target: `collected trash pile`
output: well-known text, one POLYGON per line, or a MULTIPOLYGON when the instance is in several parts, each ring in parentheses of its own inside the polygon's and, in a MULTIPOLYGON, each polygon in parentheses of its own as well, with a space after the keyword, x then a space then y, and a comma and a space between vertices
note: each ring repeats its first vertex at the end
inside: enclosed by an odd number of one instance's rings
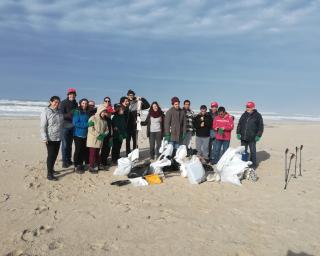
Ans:
POLYGON ((154 184, 161 184, 169 172, 180 172, 181 176, 188 179, 191 184, 199 184, 206 181, 211 182, 227 182, 241 186, 241 180, 245 179, 254 181, 258 180, 255 170, 250 168, 251 162, 249 161, 243 161, 245 154, 245 147, 239 147, 235 149, 231 148, 228 149, 217 164, 214 169, 209 165, 202 163, 200 159, 195 155, 187 156, 187 149, 185 145, 181 145, 174 154, 174 150, 173 146, 164 140, 159 151, 161 155, 159 157, 154 163, 147 162, 143 163, 139 163, 139 148, 133 151, 126 157, 118 159, 118 166, 112 175, 119 176, 127 176, 129 179, 115 181, 110 184, 113 185, 121 186, 131 184, 134 186, 146 186, 154 184))

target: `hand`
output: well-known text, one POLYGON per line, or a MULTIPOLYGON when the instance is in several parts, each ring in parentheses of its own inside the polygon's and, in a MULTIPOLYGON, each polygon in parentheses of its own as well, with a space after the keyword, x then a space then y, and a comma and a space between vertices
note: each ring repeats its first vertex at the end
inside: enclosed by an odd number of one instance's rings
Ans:
POLYGON ((97 140, 102 141, 103 141, 106 136, 106 134, 102 133, 97 137, 97 140))
POLYGON ((201 122, 200 127, 204 127, 204 122, 201 122))
POLYGON ((219 128, 218 131, 219 134, 222 135, 224 134, 224 128, 219 128))
POLYGON ((44 140, 43 139, 43 143, 48 144, 48 141, 44 140))
POLYGON ((165 134, 164 137, 165 140, 169 142, 171 137, 170 134, 165 134))
POLYGON ((261 137, 260 136, 256 136, 255 139, 256 142, 260 141, 261 137))
POLYGON ((241 140, 241 134, 237 134, 237 139, 240 140, 241 140))
POLYGON ((93 127, 94 126, 94 122, 93 121, 89 121, 88 123, 88 127, 93 127))

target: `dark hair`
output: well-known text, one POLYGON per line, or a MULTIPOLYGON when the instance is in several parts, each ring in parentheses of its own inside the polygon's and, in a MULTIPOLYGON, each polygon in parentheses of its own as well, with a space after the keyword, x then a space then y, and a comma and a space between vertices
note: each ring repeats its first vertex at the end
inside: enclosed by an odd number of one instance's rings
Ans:
POLYGON ((133 90, 129 89, 127 93, 127 97, 128 96, 131 94, 133 94, 135 97, 135 92, 133 90))
POLYGON ((87 108, 84 110, 87 111, 89 107, 88 103, 89 103, 88 99, 84 98, 80 100, 78 104, 79 104, 79 110, 82 111, 81 105, 83 101, 86 101, 87 103, 87 108))
POLYGON ((187 103, 191 104, 190 100, 186 99, 188 100, 185 100, 183 104, 186 104, 187 103))
POLYGON ((50 101, 50 104, 47 106, 50 107, 51 106, 51 102, 56 101, 54 100, 58 100, 60 102, 61 101, 59 96, 52 96, 49 101, 50 101))
POLYGON ((121 106, 123 105, 117 104, 115 104, 114 107, 115 112, 118 113, 121 109, 125 109, 121 106))
POLYGON ((207 110, 207 106, 205 105, 201 105, 200 109, 204 109, 207 110))
POLYGON ((106 99, 109 99, 110 104, 111 102, 111 98, 108 96, 106 96, 103 101, 105 102, 106 99))
POLYGON ((150 107, 149 112, 154 110, 153 109, 153 107, 152 109, 153 105, 157 105, 158 109, 161 111, 161 109, 158 102, 156 101, 155 101, 151 103, 150 107))
POLYGON ((128 97, 123 96, 123 97, 120 98, 120 104, 121 104, 127 99, 128 101, 128 97))
POLYGON ((221 106, 221 107, 218 108, 218 113, 222 112, 225 113, 226 112, 225 108, 221 106))

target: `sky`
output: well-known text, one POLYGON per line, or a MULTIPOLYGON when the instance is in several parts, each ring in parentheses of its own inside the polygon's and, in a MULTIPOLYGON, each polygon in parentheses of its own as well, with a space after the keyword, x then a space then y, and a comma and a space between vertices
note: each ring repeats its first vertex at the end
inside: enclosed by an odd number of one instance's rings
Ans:
POLYGON ((164 107, 170 106, 170 98, 177 95, 181 100, 190 99, 195 110, 202 104, 209 105, 211 101, 216 101, 230 110, 242 110, 249 99, 255 101, 259 110, 279 113, 320 115, 320 69, 320 0, 226 0, 222 1, 214 0, 117 0, 0 0, 0 99, 47 100, 53 95, 58 95, 64 98, 68 87, 75 87, 78 91, 78 99, 85 97, 99 101, 109 95, 114 103, 130 89, 134 90, 137 95, 146 97, 150 102, 157 100, 164 107))

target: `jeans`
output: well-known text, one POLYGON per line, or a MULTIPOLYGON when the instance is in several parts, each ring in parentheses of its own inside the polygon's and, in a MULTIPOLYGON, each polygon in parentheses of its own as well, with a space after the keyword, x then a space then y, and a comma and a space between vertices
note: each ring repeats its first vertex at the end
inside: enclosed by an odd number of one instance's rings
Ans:
POLYGON ((88 164, 89 149, 86 146, 86 142, 87 138, 83 138, 75 136, 74 139, 75 146, 74 157, 74 166, 80 166, 84 164, 84 163, 88 164))
POLYGON ((47 145, 46 143, 47 151, 47 175, 49 176, 53 176, 54 167, 57 157, 58 156, 60 147, 61 141, 48 141, 47 145))
POLYGON ((73 128, 63 128, 62 148, 62 160, 64 164, 67 164, 71 162, 72 147, 73 139, 73 128))
POLYGON ((214 151, 215 143, 215 139, 211 138, 210 137, 209 146, 209 159, 213 161, 214 159, 214 151))
POLYGON ((215 140, 214 145, 214 161, 215 165, 220 160, 221 154, 222 156, 224 154, 229 147, 230 143, 230 141, 224 140, 215 140), (222 148, 222 155, 221 153, 221 147, 222 148))
POLYGON ((129 130, 127 131, 126 146, 126 153, 127 155, 131 153, 130 145, 131 141, 132 138, 133 144, 133 149, 136 149, 137 147, 137 134, 138 134, 137 130, 129 130))
POLYGON ((252 162, 252 166, 250 167, 255 168, 257 167, 256 150, 256 143, 255 141, 251 142, 241 140, 241 146, 245 146, 245 151, 248 152, 248 146, 250 150, 250 161, 252 162))
POLYGON ((150 158, 153 159, 155 158, 155 154, 158 158, 159 154, 159 150, 161 145, 162 139, 162 133, 160 132, 150 132, 149 140, 150 148, 150 158))
POLYGON ((208 159, 209 151, 209 145, 210 137, 198 137, 197 135, 196 139, 196 143, 197 155, 204 158, 204 159, 208 159))
POLYGON ((91 168, 95 168, 94 167, 99 165, 100 163, 100 149, 98 148, 89 148, 89 165, 91 168))

